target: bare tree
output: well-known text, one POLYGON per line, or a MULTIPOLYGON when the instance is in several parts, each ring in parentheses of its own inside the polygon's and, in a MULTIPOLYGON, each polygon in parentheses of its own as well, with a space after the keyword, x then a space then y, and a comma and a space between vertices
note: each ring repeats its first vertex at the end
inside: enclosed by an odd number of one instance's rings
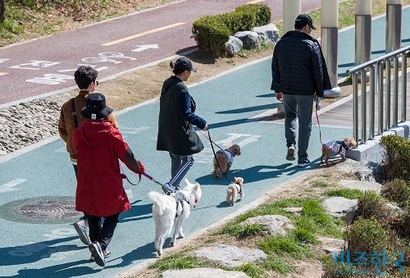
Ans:
POLYGON ((0 0, 0 23, 3 22, 4 22, 5 18, 5 0, 0 0))

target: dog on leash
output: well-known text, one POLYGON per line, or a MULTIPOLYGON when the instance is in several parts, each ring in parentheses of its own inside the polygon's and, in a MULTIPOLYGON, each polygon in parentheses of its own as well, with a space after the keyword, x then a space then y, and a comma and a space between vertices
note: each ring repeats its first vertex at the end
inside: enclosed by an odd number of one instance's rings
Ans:
POLYGON ((213 160, 214 171, 213 172, 214 177, 218 178, 222 178, 222 174, 227 174, 230 169, 233 162, 233 157, 241 155, 241 149, 239 145, 235 144, 225 149, 218 150, 215 154, 215 156, 213 160))
POLYGON ((226 199, 227 203, 231 205, 232 206, 236 203, 238 196, 241 198, 245 197, 244 196, 243 187, 244 179, 241 177, 234 177, 234 182, 230 183, 227 188, 227 192, 226 199))
POLYGON ((341 155, 342 159, 342 161, 345 161, 345 157, 346 151, 357 146, 357 143, 354 138, 348 138, 350 137, 346 138, 342 141, 328 141, 322 144, 322 150, 321 163, 323 163, 323 159, 325 156, 325 162, 328 167, 329 164, 329 160, 332 155, 341 155))
POLYGON ((169 246, 174 246, 177 238, 183 238, 182 225, 185 220, 189 217, 191 209, 196 207, 201 197, 202 193, 199 183, 191 183, 185 178, 183 189, 178 190, 170 195, 167 195, 154 191, 149 192, 147 196, 153 201, 152 213, 155 223, 155 240, 154 240, 156 252, 158 257, 161 257, 163 253, 163 246, 166 238, 171 235, 173 228, 174 232, 169 246))

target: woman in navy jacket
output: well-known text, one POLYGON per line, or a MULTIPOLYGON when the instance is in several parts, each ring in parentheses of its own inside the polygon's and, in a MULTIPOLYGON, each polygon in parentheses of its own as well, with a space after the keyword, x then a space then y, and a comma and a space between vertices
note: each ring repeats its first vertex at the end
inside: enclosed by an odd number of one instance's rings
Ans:
POLYGON ((196 105, 194 100, 190 94, 187 87, 184 82, 188 80, 192 72, 197 72, 189 59, 185 57, 181 57, 175 63, 171 62, 170 65, 173 70, 174 75, 165 80, 162 87, 160 102, 160 108, 158 124, 157 150, 169 152, 171 160, 171 180, 163 186, 170 192, 173 192, 179 188, 179 184, 194 162, 193 154, 198 153, 204 149, 202 142, 194 129, 194 125, 205 131, 209 128, 204 119, 195 114, 196 105))

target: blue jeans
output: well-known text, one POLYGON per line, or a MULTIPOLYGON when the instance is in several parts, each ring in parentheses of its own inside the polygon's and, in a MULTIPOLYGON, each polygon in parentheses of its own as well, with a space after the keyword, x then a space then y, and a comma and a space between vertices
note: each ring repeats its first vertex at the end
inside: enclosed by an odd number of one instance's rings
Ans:
POLYGON ((170 185, 175 187, 178 188, 180 187, 180 183, 187 173, 193 164, 194 160, 192 155, 179 155, 171 153, 168 154, 170 154, 171 162, 171 179, 169 182, 170 185))
POLYGON ((311 135, 313 103, 314 99, 314 95, 296 95, 284 94, 283 97, 284 101, 285 113, 285 135, 287 147, 291 145, 296 146, 296 130, 298 127, 298 140, 297 144, 298 156, 298 162, 303 162, 308 160, 308 156, 307 152, 309 141, 311 135))

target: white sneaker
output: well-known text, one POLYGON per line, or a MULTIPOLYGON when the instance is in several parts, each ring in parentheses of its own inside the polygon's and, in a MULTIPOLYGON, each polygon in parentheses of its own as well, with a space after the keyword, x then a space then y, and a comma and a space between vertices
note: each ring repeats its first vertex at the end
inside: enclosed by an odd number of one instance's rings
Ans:
POLYGON ((89 237, 89 229, 87 225, 85 224, 84 220, 80 220, 74 223, 74 227, 78 234, 82 243, 88 246, 90 243, 91 245, 91 241, 89 237))
POLYGON ((104 253, 99 242, 95 242, 89 245, 89 249, 91 252, 92 256, 93 256, 96 263, 100 266, 105 266, 105 258, 104 253))

